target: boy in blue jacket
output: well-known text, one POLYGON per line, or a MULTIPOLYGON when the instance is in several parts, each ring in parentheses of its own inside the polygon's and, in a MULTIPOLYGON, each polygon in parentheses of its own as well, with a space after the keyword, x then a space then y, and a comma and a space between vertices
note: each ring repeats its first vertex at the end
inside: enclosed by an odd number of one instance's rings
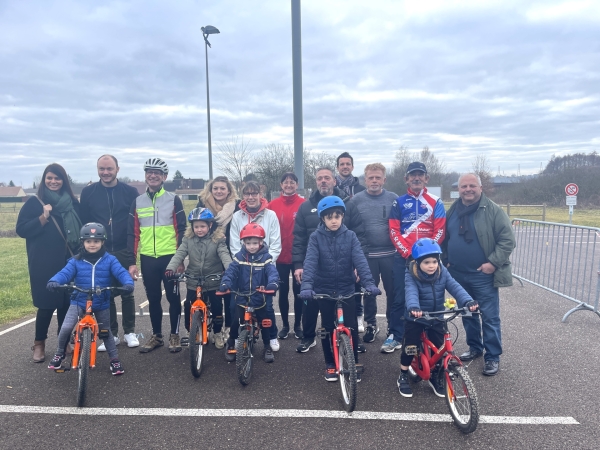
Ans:
MULTIPOLYGON (((241 292, 251 292, 262 286, 265 290, 274 292, 278 289, 279 275, 271 256, 268 251, 268 246, 264 244, 265 230, 258 224, 253 222, 244 226, 240 232, 240 238, 243 242, 242 248, 234 257, 232 262, 224 273, 219 291, 224 292, 230 289, 241 292)), ((234 362, 236 357, 235 342, 239 335, 239 328, 243 319, 247 298, 236 294, 234 300, 236 305, 232 319, 230 334, 225 346, 227 362, 234 362)), ((250 306, 255 307, 255 314, 259 323, 266 319, 270 319, 272 324, 275 324, 275 317, 272 305, 274 296, 256 292, 250 297, 250 306)), ((270 342, 270 327, 261 327, 261 334, 264 345, 264 351, 263 358, 265 362, 270 363, 274 362, 274 357, 270 342)))
MULTIPOLYGON (((47 289, 53 291, 60 285, 75 281, 75 285, 84 289, 94 287, 107 287, 112 285, 112 277, 116 278, 121 284, 124 291, 130 293, 134 290, 133 279, 114 256, 106 252, 104 245, 106 235, 104 226, 98 223, 88 223, 81 228, 80 235, 83 247, 79 254, 70 259, 62 270, 52 277, 47 284, 47 289)), ((59 333, 57 352, 48 365, 49 369, 58 369, 65 358, 66 348, 72 332, 80 317, 85 314, 86 300, 86 294, 77 292, 71 296, 70 305, 59 333)), ((108 329, 108 336, 103 338, 110 360, 110 368, 113 375, 119 375, 124 373, 110 328, 110 291, 104 291, 99 296, 94 294, 93 298, 92 309, 98 323, 99 329, 108 329)))
MULTIPOLYGON (((418 346, 421 342, 420 336, 423 329, 427 328, 428 337, 437 348, 443 345, 444 331, 442 322, 426 323, 418 322, 424 311, 443 311, 446 289, 456 300, 460 308, 467 306, 471 312, 477 309, 477 304, 463 288, 452 277, 447 270, 440 262, 441 249, 437 242, 430 238, 423 238, 416 241, 412 248, 412 255, 414 259, 409 265, 405 273, 405 283, 406 305, 405 317, 406 323, 401 358, 401 373, 397 383, 401 395, 405 397, 412 397, 412 391, 409 383, 408 370, 414 356, 405 354, 407 346, 418 346)), ((431 373, 429 383, 437 397, 444 397, 444 386, 440 368, 436 366, 431 373)))
MULTIPOLYGON (((321 221, 316 230, 310 236, 303 266, 303 273, 300 296, 305 302, 312 299, 316 294, 339 295, 346 296, 355 292, 355 268, 362 285, 370 295, 376 296, 382 294, 374 282, 367 261, 356 234, 343 224, 343 220, 346 208, 344 202, 338 196, 327 196, 318 203, 317 210, 321 221)), ((345 324, 351 331, 354 356, 358 364, 358 327, 354 297, 345 301, 343 305, 345 324)), ((335 302, 320 298, 319 305, 322 327, 331 335, 335 326, 335 302)), ((326 367, 325 376, 326 381, 337 381, 338 377, 329 337, 321 338, 326 367)), ((360 372, 356 377, 359 382, 361 378, 360 372)))

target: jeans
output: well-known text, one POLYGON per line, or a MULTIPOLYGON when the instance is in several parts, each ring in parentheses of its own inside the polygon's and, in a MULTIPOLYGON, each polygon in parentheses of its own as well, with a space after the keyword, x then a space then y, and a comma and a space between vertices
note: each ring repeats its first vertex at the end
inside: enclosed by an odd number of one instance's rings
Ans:
MULTIPOLYGON (((394 299, 394 288, 393 269, 394 255, 381 258, 368 258, 368 264, 377 287, 382 279, 386 296, 386 317, 389 327, 390 316, 390 312, 394 299)), ((377 297, 371 296, 365 296, 364 305, 364 318, 366 323, 374 327, 378 326, 376 317, 377 311, 377 297)))
POLYGON ((389 314, 389 333, 393 335, 395 340, 399 342, 401 341, 404 335, 405 327, 404 315, 405 309, 405 285, 406 259, 405 259, 399 255, 395 255, 393 264, 394 298, 389 314))
POLYGON ((485 349, 485 361, 498 361, 502 353, 501 330, 499 302, 499 290, 493 286, 494 280, 494 275, 481 272, 462 272, 450 266, 448 269, 453 278, 457 281, 478 304, 482 315, 475 315, 470 318, 463 318, 463 324, 466 334, 467 343, 472 351, 481 352, 485 349))
MULTIPOLYGON (((134 333, 135 329, 135 302, 133 293, 127 293, 123 292, 119 293, 111 292, 110 307, 110 325, 111 331, 114 336, 118 336, 118 327, 117 312, 115 298, 120 295, 122 304, 122 325, 124 334, 134 333)), ((126 270, 128 269, 126 256, 127 250, 123 249, 112 253, 126 270)), ((116 281, 115 286, 121 286, 121 284, 116 281)))

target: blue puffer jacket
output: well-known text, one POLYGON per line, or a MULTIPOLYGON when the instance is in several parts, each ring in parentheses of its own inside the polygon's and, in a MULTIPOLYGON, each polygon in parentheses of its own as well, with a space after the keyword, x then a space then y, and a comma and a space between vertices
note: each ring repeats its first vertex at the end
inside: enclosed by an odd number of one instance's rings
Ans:
POLYGON ((354 268, 358 273, 362 286, 366 288, 375 285, 366 258, 356 234, 343 225, 336 231, 328 230, 322 221, 314 232, 310 236, 306 256, 304 261, 301 290, 312 290, 319 294, 325 294, 333 296, 342 295, 349 295, 353 293, 355 288, 354 268))
POLYGON ((405 319, 414 320, 414 317, 410 316, 408 312, 409 308, 419 308, 423 311, 440 311, 444 309, 445 293, 446 290, 455 298, 459 307, 464 307, 467 302, 473 300, 460 284, 453 279, 446 268, 440 265, 438 270, 433 275, 429 275, 420 270, 417 265, 416 261, 412 261, 407 269, 405 273, 405 288, 406 302, 405 319))
MULTIPOLYGON (((133 285, 133 281, 130 275, 113 255, 106 253, 94 264, 82 259, 77 259, 73 258, 69 259, 66 266, 49 280, 63 284, 67 284, 74 280, 75 285, 83 289, 94 287, 108 287, 114 284, 111 276, 115 278, 123 285, 133 285)), ((94 293, 92 307, 93 311, 101 311, 109 308, 111 295, 110 291, 105 291, 99 296, 94 293)), ((71 297, 70 305, 77 305, 85 310, 86 302, 86 295, 80 292, 74 291, 71 297)))
MULTIPOLYGON (((279 276, 276 268, 272 261, 272 257, 268 251, 268 246, 265 244, 257 253, 253 254, 248 253, 244 247, 235 255, 232 262, 224 274, 222 280, 222 284, 233 290, 241 292, 250 292, 261 286, 265 287, 269 284, 279 284, 279 276)), ((266 303, 267 299, 272 299, 272 295, 267 295, 260 293, 256 293, 251 296, 250 306, 257 308, 263 307, 266 303)), ((236 296, 235 299, 236 304, 241 305, 246 305, 246 297, 236 296)))

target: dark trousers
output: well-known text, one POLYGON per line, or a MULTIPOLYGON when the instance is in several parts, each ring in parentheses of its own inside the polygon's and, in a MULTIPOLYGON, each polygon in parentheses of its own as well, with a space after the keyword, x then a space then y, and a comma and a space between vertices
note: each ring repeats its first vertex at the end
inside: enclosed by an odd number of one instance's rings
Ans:
POLYGON ((499 289, 494 287, 494 275, 481 272, 465 272, 459 271, 450 266, 448 270, 452 276, 467 292, 478 303, 481 314, 463 318, 463 324, 466 335, 467 343, 472 351, 482 352, 485 348, 484 360, 498 361, 502 351, 502 345, 499 300, 499 289))
MULTIPOLYGON (((236 305, 232 319, 232 326, 230 332, 229 345, 233 345, 234 340, 238 338, 240 329, 244 322, 244 318, 245 308, 241 306, 236 305)), ((255 316, 260 324, 264 318, 269 318, 274 321, 274 316, 270 318, 266 306, 255 310, 255 316)), ((263 328, 261 325, 261 335, 265 348, 270 346, 270 328, 263 328)))
MULTIPOLYGON (((212 329, 214 333, 218 333, 221 331, 223 324, 223 296, 217 296, 215 291, 203 291, 203 301, 209 305, 209 308, 212 315, 212 329)), ((190 320, 191 305, 196 301, 196 291, 188 289, 184 303, 184 325, 188 333, 191 325, 190 320)))
POLYGON ((388 325, 389 325, 389 333, 393 334, 395 341, 400 341, 404 335, 405 321, 404 322, 405 302, 405 275, 407 263, 406 259, 397 254, 394 258, 393 267, 393 277, 394 285, 393 289, 394 295, 394 299, 390 309, 388 325))
MULTIPOLYGON (((280 281, 279 292, 279 308, 282 318, 283 326, 289 328, 289 300, 290 280, 289 276, 294 270, 292 264, 286 264, 276 263, 276 267, 279 274, 280 281)), ((301 299, 299 298, 300 286, 294 279, 291 283, 294 299, 294 329, 301 327, 301 322, 303 303, 301 299)))
POLYGON ((54 312, 57 311, 58 329, 57 334, 59 332, 67 312, 69 308, 69 303, 65 303, 65 307, 56 309, 38 309, 36 316, 35 331, 35 340, 39 341, 43 341, 47 339, 48 331, 54 312))
MULTIPOLYGON (((377 286, 382 280, 386 296, 386 317, 389 328, 390 312, 394 299, 394 284, 393 271, 394 255, 380 258, 368 258, 368 262, 371 273, 377 286)), ((376 328, 377 324, 376 313, 377 315, 377 297, 373 296, 365 296, 364 303, 364 309, 365 313, 364 318, 366 323, 376 328)))
MULTIPOLYGON (((331 365, 335 364, 333 353, 331 346, 331 338, 332 332, 335 328, 335 323, 337 312, 336 307, 336 301, 321 299, 316 301, 320 310, 322 326, 329 334, 321 340, 325 361, 327 365, 331 365)), ((355 298, 351 298, 343 303, 344 321, 344 325, 351 330, 352 344, 355 361, 358 362, 358 355, 357 351, 358 339, 358 335, 355 298)))
POLYGON ((401 356, 401 364, 408 367, 411 363, 414 357, 413 355, 407 355, 405 352, 406 347, 412 345, 420 346, 422 342, 421 339, 421 333, 425 328, 430 341, 439 349, 444 343, 444 325, 440 322, 429 324, 424 324, 410 320, 407 320, 405 327, 405 331, 401 356))
MULTIPOLYGON (((111 331, 114 336, 118 336, 118 320, 115 299, 116 297, 121 296, 122 309, 122 325, 124 334, 134 333, 135 329, 135 301, 133 293, 116 293, 112 292, 110 302, 110 325, 111 331)), ((112 252, 112 253, 126 270, 128 270, 127 264, 126 249, 112 252)), ((116 279, 115 281, 115 286, 123 286, 116 279)))
MULTIPOLYGON (((319 313, 319 301, 311 299, 303 303, 302 320, 302 327, 304 339, 314 340, 316 336, 316 326, 319 313)), ((356 315, 356 312, 354 311, 353 315, 356 315)))
POLYGON ((166 297, 169 303, 169 314, 170 318, 171 334, 178 334, 179 330, 179 322, 181 311, 180 295, 178 286, 174 280, 169 280, 165 277, 164 273, 173 255, 167 255, 156 258, 149 256, 141 255, 140 260, 144 286, 149 303, 149 310, 153 334, 162 334, 162 318, 163 312, 161 304, 162 294, 161 282, 165 290, 166 297))

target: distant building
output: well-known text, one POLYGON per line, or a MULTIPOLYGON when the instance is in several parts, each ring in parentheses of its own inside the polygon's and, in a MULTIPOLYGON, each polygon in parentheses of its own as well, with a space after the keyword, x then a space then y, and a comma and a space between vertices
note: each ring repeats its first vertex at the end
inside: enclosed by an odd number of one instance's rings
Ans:
POLYGON ((0 187, 0 202, 22 202, 27 200, 27 195, 21 186, 14 186, 12 187, 0 187))

